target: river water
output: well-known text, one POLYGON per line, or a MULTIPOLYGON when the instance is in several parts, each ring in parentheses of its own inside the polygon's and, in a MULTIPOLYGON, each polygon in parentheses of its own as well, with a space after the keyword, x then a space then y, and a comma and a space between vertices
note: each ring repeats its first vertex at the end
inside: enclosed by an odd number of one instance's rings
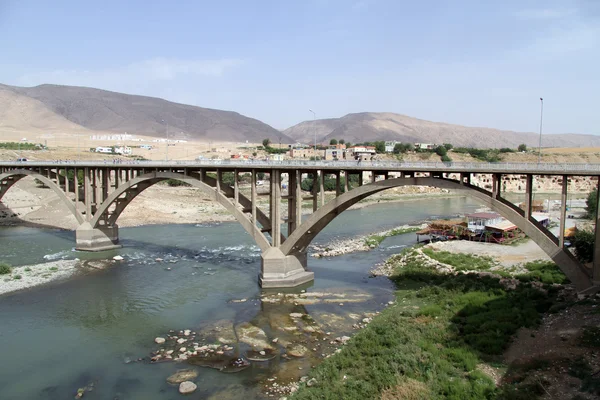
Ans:
MULTIPOLYGON (((54 259, 109 259, 118 254, 125 259, 106 269, 80 274, 68 280, 0 297, 0 399, 66 399, 75 397, 77 389, 93 384, 93 390, 85 393, 85 399, 181 399, 176 387, 167 383, 166 377, 183 368, 196 368, 198 389, 190 398, 261 398, 269 378, 297 380, 330 351, 329 338, 352 333, 354 323, 382 308, 393 296, 393 287, 385 277, 369 278, 369 268, 416 241, 414 233, 387 238, 377 250, 324 259, 309 258, 309 268, 315 272, 315 284, 287 292, 299 293, 303 288, 309 294, 325 294, 321 301, 306 304, 284 299, 282 291, 262 292, 256 283, 260 268, 260 251, 237 222, 213 225, 160 225, 120 229, 122 249, 100 253, 74 252, 74 232, 18 227, 0 227, 0 259, 14 265, 34 265, 54 259), (238 373, 225 373, 216 369, 192 366, 185 362, 149 363, 150 353, 162 347, 154 343, 155 337, 168 335, 169 331, 187 329, 200 332, 215 321, 237 327, 245 322, 261 328, 269 338, 282 337, 275 349, 276 357, 269 361, 251 362, 249 367, 238 373), (289 323, 290 312, 308 314, 321 331, 317 334, 280 327, 289 323), (310 350, 301 358, 282 356, 287 332, 289 341, 298 341, 310 350), (263 301, 265 294, 277 299, 275 303, 263 301)), ((470 199, 456 197, 380 204, 344 212, 314 240, 318 243, 380 231, 429 218, 450 216, 475 210, 479 206, 470 199)), ((248 346, 240 344, 233 351, 236 357, 248 356, 248 346)))

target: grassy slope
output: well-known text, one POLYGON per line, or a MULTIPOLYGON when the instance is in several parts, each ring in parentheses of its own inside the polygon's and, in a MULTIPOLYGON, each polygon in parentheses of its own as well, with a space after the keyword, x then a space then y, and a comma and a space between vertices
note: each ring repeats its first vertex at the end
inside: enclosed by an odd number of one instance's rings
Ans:
MULTIPOLYGON (((538 387, 521 387, 517 390, 510 384, 497 389, 492 380, 477 367, 484 362, 494 364, 501 360, 500 356, 511 340, 512 335, 521 327, 530 327, 539 323, 542 313, 548 311, 555 301, 557 289, 547 286, 541 291, 525 283, 510 291, 504 289, 498 279, 471 274, 443 275, 413 259, 403 267, 397 266, 393 281, 397 284, 396 304, 382 312, 368 327, 357 333, 342 351, 327 359, 309 374, 317 383, 311 387, 303 386, 292 399, 368 399, 372 398, 399 399, 532 399, 541 394, 538 387)), ((538 280, 534 274, 523 280, 538 280)), ((395 263, 400 256, 394 256, 389 262, 395 263)), ((488 269, 483 261, 479 267, 488 269)))

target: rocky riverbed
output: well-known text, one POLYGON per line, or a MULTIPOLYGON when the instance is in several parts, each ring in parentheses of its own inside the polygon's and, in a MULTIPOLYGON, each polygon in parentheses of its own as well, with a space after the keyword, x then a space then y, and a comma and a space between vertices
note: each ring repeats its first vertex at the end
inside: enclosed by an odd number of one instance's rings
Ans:
MULTIPOLYGON (((352 331, 365 327, 378 312, 352 312, 350 307, 346 312, 343 306, 371 300, 372 296, 360 290, 333 289, 319 292, 283 293, 263 293, 259 299, 233 299, 230 303, 240 307, 240 312, 244 313, 243 308, 259 304, 262 311, 260 315, 248 321, 236 322, 237 319, 224 319, 207 322, 194 329, 171 330, 154 340, 157 347, 151 354, 151 363, 173 362, 189 365, 166 379, 171 385, 179 385, 183 382, 194 382, 198 375, 194 367, 206 367, 215 369, 223 373, 236 373, 252 367, 266 371, 259 379, 258 385, 265 396, 278 398, 295 392, 302 381, 308 383, 306 375, 310 369, 323 359, 341 350, 349 339, 352 331), (310 315, 305 308, 306 304, 325 306, 311 310, 310 315)), ((217 393, 213 398, 220 398, 217 393)))

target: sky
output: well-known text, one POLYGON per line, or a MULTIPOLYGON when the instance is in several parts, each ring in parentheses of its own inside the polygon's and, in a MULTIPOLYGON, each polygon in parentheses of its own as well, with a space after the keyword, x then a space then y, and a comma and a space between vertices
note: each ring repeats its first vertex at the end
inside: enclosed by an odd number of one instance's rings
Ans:
POLYGON ((312 118, 311 108, 318 118, 335 118, 354 112, 393 112, 433 121, 539 133, 541 96, 544 100, 543 133, 600 133, 600 110, 594 96, 600 89, 600 0, 512 0, 494 1, 472 0, 254 0, 186 1, 118 0, 86 1, 0 0, 0 83, 21 86, 33 86, 46 83, 84 86, 157 97, 203 107, 236 111, 281 129, 312 118))

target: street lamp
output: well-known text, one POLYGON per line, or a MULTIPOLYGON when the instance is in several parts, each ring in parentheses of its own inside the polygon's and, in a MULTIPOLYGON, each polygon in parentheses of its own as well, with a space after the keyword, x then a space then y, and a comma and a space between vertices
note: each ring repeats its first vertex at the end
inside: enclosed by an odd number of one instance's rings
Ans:
POLYGON ((168 161, 168 150, 169 142, 168 144, 169 139, 168 122, 163 119, 162 122, 165 123, 166 131, 166 153, 165 160, 168 161))
POLYGON ((311 109, 309 109, 309 113, 310 111, 313 115, 313 120, 314 138, 314 145, 315 163, 317 160, 317 155, 316 157, 317 152, 316 141, 316 113, 311 109))
POLYGON ((544 98, 540 97, 541 106, 540 119, 540 133, 539 140, 538 159, 538 164, 540 164, 541 160, 541 148, 542 136, 543 116, 543 99, 544 98))

